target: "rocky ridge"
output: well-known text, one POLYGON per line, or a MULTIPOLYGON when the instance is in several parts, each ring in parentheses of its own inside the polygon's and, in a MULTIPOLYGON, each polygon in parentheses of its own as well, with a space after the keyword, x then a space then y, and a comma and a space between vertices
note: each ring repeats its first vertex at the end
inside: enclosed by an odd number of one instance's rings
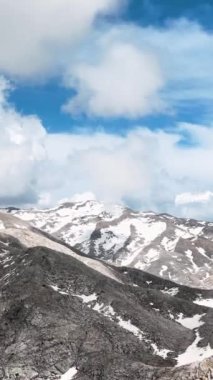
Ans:
POLYGON ((0 379, 41 380, 91 380, 160 379, 164 380, 193 379, 211 379, 213 366, 213 307, 213 291, 186 287, 134 268, 113 266, 82 254, 77 250, 11 215, 0 213, 0 379))

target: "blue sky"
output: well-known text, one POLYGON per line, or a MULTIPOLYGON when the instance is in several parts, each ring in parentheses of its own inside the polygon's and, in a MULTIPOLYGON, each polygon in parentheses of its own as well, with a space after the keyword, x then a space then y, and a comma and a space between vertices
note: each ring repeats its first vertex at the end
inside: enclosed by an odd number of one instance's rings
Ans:
POLYGON ((197 21, 205 28, 211 30, 213 26, 212 25, 212 19, 213 5, 211 0, 172 0, 174 1, 166 0, 136 0, 134 1, 132 0, 129 4, 124 15, 123 16, 127 19, 125 20, 136 22, 140 25, 154 25, 161 26, 165 25, 168 21, 184 17, 188 19, 193 21, 197 21))
POLYGON ((21 0, 12 6, 12 0, 0 0, 0 126, 1 133, 0 152, 0 205, 12 204, 28 207, 49 207, 63 199, 70 199, 77 194, 85 193, 107 202, 127 204, 139 209, 152 209, 157 212, 169 212, 184 216, 213 219, 213 181, 210 163, 213 158, 211 143, 213 139, 212 125, 213 77, 212 71, 213 57, 213 1, 187 0, 91 0, 90 5, 83 0, 56 0, 44 6, 41 0, 21 0))

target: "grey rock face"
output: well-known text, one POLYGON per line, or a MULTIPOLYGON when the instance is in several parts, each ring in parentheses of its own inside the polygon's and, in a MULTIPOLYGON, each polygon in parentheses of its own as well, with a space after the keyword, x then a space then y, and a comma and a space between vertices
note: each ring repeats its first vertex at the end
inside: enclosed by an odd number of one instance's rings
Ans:
POLYGON ((63 374, 70 370, 70 379, 81 380, 92 380, 181 379, 204 379, 212 373, 212 359, 204 360, 206 356, 213 356, 213 309, 194 303, 198 300, 203 301, 213 299, 213 291, 188 288, 132 268, 117 268, 83 256, 47 235, 12 217, 1 214, 0 247, 0 379, 39 380, 59 380, 63 374), (199 350, 199 364, 191 364, 194 360, 193 356, 188 358, 187 352, 194 346, 199 350), (185 361, 186 366, 180 366, 185 361))
POLYGON ((42 211, 36 210, 7 210, 23 219, 28 220, 35 226, 54 235, 70 245, 78 249, 91 257, 96 257, 114 265, 136 268, 175 282, 185 285, 209 289, 213 288, 213 223, 204 222, 188 219, 176 218, 166 214, 156 214, 152 212, 137 212, 118 206, 109 206, 93 201, 81 203, 66 203, 54 209, 42 211))

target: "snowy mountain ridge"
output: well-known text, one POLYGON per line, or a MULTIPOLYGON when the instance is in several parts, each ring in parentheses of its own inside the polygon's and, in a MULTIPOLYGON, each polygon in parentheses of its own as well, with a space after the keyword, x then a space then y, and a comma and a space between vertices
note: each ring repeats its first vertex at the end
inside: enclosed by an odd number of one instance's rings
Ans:
POLYGON ((13 215, 0 212, 0 380, 71 380, 115 380, 132 379, 193 380, 197 377, 203 380, 210 379, 213 372, 213 337, 212 332, 213 308, 210 302, 213 298, 213 290, 197 289, 180 285, 134 268, 113 266, 82 254, 75 249, 13 215))
POLYGON ((136 268, 175 282, 186 285, 204 288, 213 288, 213 223, 189 219, 177 218, 167 214, 156 214, 152 212, 136 212, 130 209, 117 205, 109 205, 92 200, 81 202, 68 202, 50 210, 24 210, 8 209, 9 212, 29 222, 36 227, 55 236, 70 245, 80 250, 87 255, 98 258, 115 265, 136 268))
POLYGON ((71 256, 77 260, 81 261, 85 265, 102 274, 107 277, 111 278, 118 282, 122 282, 118 277, 113 274, 113 269, 106 264, 102 262, 98 261, 77 254, 70 248, 72 247, 67 247, 59 242, 52 240, 51 237, 46 236, 42 235, 41 231, 31 228, 30 224, 11 215, 6 214, 0 212, 0 232, 7 236, 12 236, 18 240, 24 247, 31 248, 40 246, 60 252, 71 256))

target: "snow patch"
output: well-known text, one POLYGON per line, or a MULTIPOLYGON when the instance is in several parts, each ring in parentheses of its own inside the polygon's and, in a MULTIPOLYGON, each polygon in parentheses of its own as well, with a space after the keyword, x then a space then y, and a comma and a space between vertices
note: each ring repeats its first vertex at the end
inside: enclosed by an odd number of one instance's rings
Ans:
POLYGON ((164 272, 168 270, 168 267, 164 265, 162 265, 161 270, 159 274, 161 277, 163 276, 164 272))
POLYGON ((179 290, 179 288, 177 287, 175 287, 173 288, 168 289, 166 288, 163 290, 161 290, 162 293, 167 294, 171 296, 176 296, 178 294, 179 290))
POLYGON ((88 296, 84 295, 75 295, 79 298, 82 299, 83 303, 87 303, 86 304, 97 300, 98 296, 97 298, 97 294, 94 293, 88 296))
POLYGON ((130 320, 126 321, 119 316, 118 318, 118 322, 119 326, 126 330, 130 332, 134 335, 140 340, 143 340, 145 338, 145 334, 137 327, 132 324, 130 320))
POLYGON ((145 262, 149 264, 153 262, 158 260, 160 255, 158 251, 157 250, 152 248, 153 249, 150 249, 146 255, 144 257, 145 262))
POLYGON ((152 343, 151 346, 153 348, 154 352, 154 354, 163 358, 164 359, 166 359, 168 355, 168 353, 173 352, 167 349, 159 349, 155 343, 152 343))
POLYGON ((191 250, 188 250, 185 252, 187 257, 191 262, 194 269, 194 271, 196 274, 199 270, 199 268, 195 263, 193 259, 193 254, 191 250))
POLYGON ((165 236, 165 237, 162 239, 161 244, 164 248, 166 251, 171 252, 169 251, 174 251, 176 246, 179 239, 180 238, 172 239, 172 240, 165 236))
POLYGON ((55 291, 63 295, 67 295, 70 293, 60 290, 60 288, 56 285, 50 285, 51 288, 55 291))
POLYGON ((60 380, 72 380, 77 373, 78 372, 76 368, 77 367, 73 367, 69 369, 66 373, 62 375, 60 380))
POLYGON ((204 299, 200 298, 192 302, 199 305, 204 306, 211 308, 213 308, 213 299, 204 299))
POLYGON ((177 362, 177 367, 190 364, 194 362, 199 362, 212 356, 213 356, 213 350, 210 346, 209 344, 205 347, 198 347, 198 343, 203 339, 200 336, 198 331, 196 331, 196 337, 192 344, 189 346, 185 352, 181 354, 176 358, 177 362))
POLYGON ((201 247, 197 247, 198 252, 203 256, 209 260, 212 261, 212 259, 206 255, 206 251, 201 247))
POLYGON ((183 326, 187 328, 192 330, 199 327, 203 325, 205 323, 200 319, 206 314, 200 314, 202 315, 197 314, 192 317, 184 317, 182 313, 180 313, 175 321, 179 323, 183 326))
POLYGON ((0 219, 0 230, 4 230, 5 228, 4 224, 0 219))

